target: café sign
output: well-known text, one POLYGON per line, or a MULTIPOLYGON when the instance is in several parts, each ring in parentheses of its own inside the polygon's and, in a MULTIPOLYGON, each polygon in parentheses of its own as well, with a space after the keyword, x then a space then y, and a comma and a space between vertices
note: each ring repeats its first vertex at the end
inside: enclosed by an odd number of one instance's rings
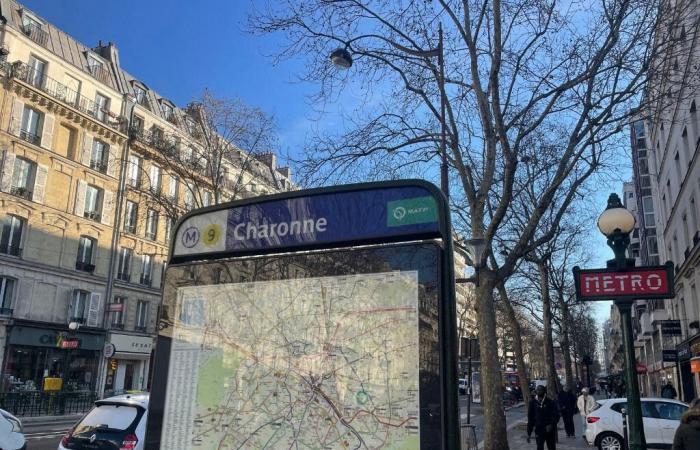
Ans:
POLYGON ((662 266, 648 266, 632 268, 626 270, 604 269, 581 269, 577 267, 573 268, 577 299, 581 301, 661 299, 674 297, 673 264, 668 263, 662 266))

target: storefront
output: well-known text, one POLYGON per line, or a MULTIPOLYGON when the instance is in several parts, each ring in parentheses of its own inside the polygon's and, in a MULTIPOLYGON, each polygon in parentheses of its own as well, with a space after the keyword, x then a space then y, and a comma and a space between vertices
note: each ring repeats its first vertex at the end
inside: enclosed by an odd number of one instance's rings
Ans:
POLYGON ((95 388, 101 349, 104 345, 104 335, 98 332, 81 331, 77 332, 70 332, 66 329, 52 328, 42 328, 30 325, 16 324, 9 328, 2 373, 1 392, 56 390, 76 392, 92 392, 95 388))
POLYGON ((700 378, 699 374, 693 372, 693 365, 697 365, 697 363, 693 363, 693 359, 700 356, 700 334, 685 341, 677 346, 682 388, 682 393, 680 397, 683 401, 689 402, 697 396, 700 391, 700 378))
POLYGON ((108 342, 103 349, 103 355, 107 359, 105 367, 106 375, 104 385, 105 396, 117 394, 128 391, 146 390, 149 370, 149 362, 153 346, 153 338, 149 336, 143 336, 114 333, 109 333, 108 342))

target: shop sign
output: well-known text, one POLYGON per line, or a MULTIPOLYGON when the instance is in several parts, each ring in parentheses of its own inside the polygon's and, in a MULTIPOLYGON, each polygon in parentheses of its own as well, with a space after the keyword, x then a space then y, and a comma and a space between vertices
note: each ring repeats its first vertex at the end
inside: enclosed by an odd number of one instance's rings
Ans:
POLYGON ((700 358, 694 358, 690 360, 691 366, 691 373, 700 373, 700 358))
POLYGON ((69 333, 62 331, 24 326, 13 326, 10 331, 9 336, 8 343, 12 345, 17 345, 43 347, 48 347, 64 349, 102 350, 104 343, 104 335, 85 333, 69 333))
POLYGON ((80 346, 80 340, 76 339, 65 339, 61 338, 57 343, 57 347, 61 348, 62 349, 78 349, 80 346))
POLYGON ((662 361, 665 362, 669 362, 676 363, 678 359, 678 354, 676 350, 662 350, 662 361))
POLYGON ((110 343, 106 343, 103 349, 103 356, 106 358, 112 358, 114 355, 116 351, 114 344, 110 343))
POLYGON ((688 342, 680 344, 677 347, 677 352, 678 358, 681 362, 682 361, 689 359, 691 356, 690 346, 688 342))
POLYGON ((637 374, 646 374, 648 370, 647 371, 647 367, 644 364, 640 363, 636 363, 635 367, 637 374))
POLYGON ((690 349, 691 357, 700 354, 700 339, 695 339, 690 345, 690 349))
POLYGON ((660 322, 661 326, 661 331, 664 335, 669 336, 682 336, 682 332, 680 320, 666 320, 660 322))
POLYGON ((148 336, 137 336, 113 333, 110 337, 110 342, 114 345, 116 353, 135 353, 150 354, 153 348, 153 338, 148 336))
POLYGON ((44 391, 61 391, 63 382, 62 378, 52 377, 47 377, 43 379, 44 384, 43 385, 44 391))

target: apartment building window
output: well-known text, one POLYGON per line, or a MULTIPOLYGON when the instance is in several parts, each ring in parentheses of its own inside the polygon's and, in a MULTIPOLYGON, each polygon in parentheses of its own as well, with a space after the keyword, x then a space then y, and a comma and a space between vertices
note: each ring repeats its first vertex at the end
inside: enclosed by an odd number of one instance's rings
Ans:
POLYGON ((210 206, 213 202, 213 196, 211 192, 207 191, 204 192, 203 201, 203 206, 210 206))
POLYGON ((172 201, 177 202, 178 198, 178 190, 179 180, 175 176, 171 176, 169 181, 168 194, 168 195, 172 201))
POLYGON ((146 331, 147 327, 148 317, 148 301, 139 300, 137 303, 135 329, 139 331, 146 331))
POLYGON ((33 189, 36 172, 36 165, 34 162, 21 158, 15 158, 10 189, 11 194, 30 200, 33 198, 33 189))
POLYGON ((21 256, 21 240, 25 224, 25 220, 8 214, 2 221, 0 229, 0 253, 2 253, 14 256, 21 256))
POLYGON ((693 245, 695 245, 698 238, 695 237, 699 235, 698 233, 700 224, 698 222, 697 206, 695 202, 695 197, 690 198, 690 209, 692 222, 690 224, 690 228, 693 234, 693 245))
POLYGON ((195 120, 190 117, 185 117, 185 122, 187 130, 190 135, 195 135, 197 131, 195 120))
POLYGON ((32 85, 36 87, 42 88, 44 84, 44 79, 46 75, 46 69, 47 63, 41 59, 37 58, 33 55, 31 55, 28 62, 28 72, 29 70, 27 81, 32 85))
POLYGON ((646 228, 653 226, 655 226, 654 219, 653 199, 650 195, 642 198, 642 205, 644 216, 644 223, 646 228))
POLYGON ((70 308, 70 315, 69 322, 85 323, 86 315, 86 309, 89 301, 90 293, 86 291, 80 290, 75 290, 71 299, 70 308))
POLYGON ((167 120, 172 122, 174 119, 174 112, 172 106, 166 103, 161 103, 161 108, 163 115, 163 117, 167 120))
POLYGON ((126 306, 126 297, 116 296, 113 301, 109 306, 110 314, 110 324, 111 328, 123 329, 124 322, 124 318, 126 306))
POLYGON ((108 161, 109 151, 109 146, 105 143, 99 140, 93 140, 92 152, 91 153, 90 167, 95 170, 106 174, 108 161))
POLYGON ((676 173, 677 180, 680 187, 682 180, 681 164, 679 156, 679 152, 676 152, 675 156, 674 157, 674 165, 676 173))
POLYGON ((16 281, 15 279, 3 276, 0 276, 0 316, 11 316, 13 312, 13 304, 16 281))
POLYGON ((646 148, 645 141, 645 134, 644 123, 641 121, 636 121, 634 125, 636 144, 637 149, 646 148))
POLYGON ((155 240, 157 236, 158 220, 158 212, 152 209, 148 209, 147 213, 146 230, 146 236, 148 239, 155 240))
POLYGON ((137 103, 143 106, 147 106, 147 99, 146 90, 142 87, 134 83, 133 87, 134 91, 134 95, 136 99, 137 103))
POLYGON ((136 232, 138 211, 138 205, 134 202, 127 200, 126 204, 124 222, 124 231, 130 233, 135 234, 136 232))
POLYGON ((97 92, 95 99, 95 115, 97 119, 104 122, 107 116, 109 109, 109 98, 97 92))
POLYGON ((152 130, 152 143, 157 146, 161 145, 165 140, 164 132, 162 128, 153 125, 152 130))
POLYGON ((150 177, 150 190, 155 193, 157 193, 160 191, 162 175, 162 172, 160 167, 154 164, 150 168, 149 179, 150 177))
POLYGON ((93 261, 94 253, 96 245, 96 240, 86 236, 80 236, 76 265, 76 269, 79 270, 92 273, 95 268, 93 261))
POLYGON ((140 177, 140 172, 141 160, 138 156, 134 155, 130 155, 129 157, 127 177, 127 182, 130 186, 135 187, 139 187, 140 177))
POLYGON ((21 123, 20 138, 35 145, 40 145, 41 141, 41 131, 43 120, 43 114, 30 107, 25 106, 23 111, 21 123))
POLYGON ((192 209, 194 205, 194 193, 193 188, 189 183, 186 187, 185 192, 185 197, 184 201, 186 209, 192 209))
POLYGON ((124 247, 122 247, 119 252, 118 256, 118 260, 117 279, 122 280, 120 281, 130 282, 131 272, 131 264, 133 253, 132 249, 124 247))
POLYGON ((686 256, 687 258, 687 252, 689 252, 692 247, 691 235, 690 233, 689 224, 687 218, 687 213, 684 212, 682 219, 683 233, 684 241, 686 256))
POLYGON ((102 189, 91 185, 87 185, 85 193, 85 202, 84 217, 96 221, 100 221, 101 215, 103 195, 102 189))
MULTIPOLYGON (((647 253, 649 257, 649 264, 654 265, 658 264, 659 259, 658 242, 656 236, 647 236, 647 253)), ((670 249, 669 254, 670 256, 670 249)))
POLYGON ((140 283, 144 285, 151 286, 151 278, 153 266, 153 255, 142 255, 142 270, 140 278, 140 283))
POLYGON ((144 127, 144 120, 141 116, 134 115, 132 119, 131 127, 133 131, 139 134, 143 133, 144 127))
POLYGON ((172 228, 174 220, 172 218, 168 217, 166 220, 165 227, 165 233, 164 238, 167 244, 168 243, 169 243, 171 236, 172 228))

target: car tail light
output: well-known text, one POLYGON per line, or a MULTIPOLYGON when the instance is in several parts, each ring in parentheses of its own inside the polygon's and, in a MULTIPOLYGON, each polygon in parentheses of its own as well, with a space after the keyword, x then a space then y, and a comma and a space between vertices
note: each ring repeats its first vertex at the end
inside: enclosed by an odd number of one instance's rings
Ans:
POLYGON ((64 436, 61 441, 61 445, 65 447, 68 447, 69 445, 69 441, 75 429, 75 427, 72 427, 64 436))
POLYGON ((587 423, 594 423, 600 420, 600 418, 598 417, 590 416, 586 418, 587 423))
POLYGON ((134 450, 138 444, 138 440, 137 436, 133 434, 126 435, 121 445, 120 450, 134 450))

